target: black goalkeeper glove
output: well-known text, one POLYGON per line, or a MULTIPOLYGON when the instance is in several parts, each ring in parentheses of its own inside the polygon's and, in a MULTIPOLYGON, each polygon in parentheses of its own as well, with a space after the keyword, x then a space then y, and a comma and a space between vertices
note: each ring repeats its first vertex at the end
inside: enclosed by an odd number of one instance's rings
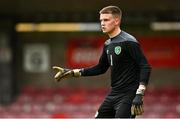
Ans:
POLYGON ((144 95, 145 87, 144 85, 140 85, 138 89, 137 90, 135 98, 133 100, 131 110, 131 115, 142 115, 144 111, 143 106, 143 99, 144 95))
POLYGON ((57 72, 55 76, 54 77, 55 81, 59 82, 61 80, 67 78, 76 77, 80 77, 81 75, 80 69, 72 69, 74 70, 62 68, 57 66, 53 66, 53 69, 56 70, 57 70, 57 72))

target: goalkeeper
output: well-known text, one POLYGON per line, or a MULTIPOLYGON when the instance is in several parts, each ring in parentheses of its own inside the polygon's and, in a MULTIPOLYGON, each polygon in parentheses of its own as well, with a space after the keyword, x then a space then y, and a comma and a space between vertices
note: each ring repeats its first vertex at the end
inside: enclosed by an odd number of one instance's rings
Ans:
POLYGON ((104 44, 103 51, 98 64, 92 67, 79 69, 67 69, 56 66, 52 67, 58 71, 54 78, 58 81, 66 78, 73 77, 88 76, 92 76, 102 74, 107 71, 110 66, 111 69, 111 91, 106 97, 101 105, 98 110, 95 117, 98 118, 129 118, 134 117, 143 113, 143 98, 146 87, 148 83, 151 70, 151 68, 146 59, 143 53, 137 40, 133 36, 122 30, 120 28, 122 13, 119 7, 115 6, 108 6, 103 8, 100 12, 100 20, 102 32, 108 34, 109 38, 104 44))

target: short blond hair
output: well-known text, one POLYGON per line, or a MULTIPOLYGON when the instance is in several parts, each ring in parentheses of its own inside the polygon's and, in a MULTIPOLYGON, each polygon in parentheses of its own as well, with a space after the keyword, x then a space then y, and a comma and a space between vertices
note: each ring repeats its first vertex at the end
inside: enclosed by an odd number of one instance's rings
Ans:
POLYGON ((119 17, 121 20, 122 15, 122 11, 119 7, 115 6, 106 6, 108 7, 103 7, 105 8, 101 9, 99 13, 102 14, 111 14, 116 17, 119 17))

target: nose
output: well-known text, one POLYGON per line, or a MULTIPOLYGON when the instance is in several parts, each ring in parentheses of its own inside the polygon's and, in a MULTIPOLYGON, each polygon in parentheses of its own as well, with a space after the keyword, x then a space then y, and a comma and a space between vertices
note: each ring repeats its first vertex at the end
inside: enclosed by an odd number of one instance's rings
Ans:
POLYGON ((104 22, 102 20, 101 22, 101 26, 104 26, 104 22))

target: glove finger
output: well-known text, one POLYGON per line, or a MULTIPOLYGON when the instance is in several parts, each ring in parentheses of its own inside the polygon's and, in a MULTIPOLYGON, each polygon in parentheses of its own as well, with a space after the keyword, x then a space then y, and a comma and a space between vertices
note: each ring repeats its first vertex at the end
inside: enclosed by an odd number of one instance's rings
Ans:
POLYGON ((66 73, 68 72, 62 72, 58 71, 60 72, 56 73, 57 74, 53 77, 57 80, 55 81, 60 81, 65 75, 66 77, 66 73))
POLYGON ((137 115, 137 111, 135 105, 134 108, 134 114, 137 115))
POLYGON ((136 106, 136 115, 140 115, 141 113, 140 106, 136 106))
POLYGON ((60 75, 59 79, 63 79, 66 78, 71 77, 71 73, 73 72, 70 71, 68 71, 60 75))
POLYGON ((57 72, 55 76, 54 77, 56 80, 62 73, 61 72, 57 72))
POLYGON ((131 107, 131 115, 135 115, 134 109, 135 107, 133 104, 131 107))
POLYGON ((135 105, 134 110, 135 115, 138 115, 137 109, 135 105))
POLYGON ((51 67, 55 70, 62 72, 64 71, 64 69, 60 67, 56 66, 51 67))
POLYGON ((62 74, 63 73, 59 72, 55 74, 57 75, 54 76, 54 79, 56 79, 56 81, 60 81, 59 80, 62 74))
POLYGON ((142 104, 140 107, 140 111, 142 115, 144 111, 143 106, 142 104))
POLYGON ((136 107, 137 113, 137 115, 142 115, 144 111, 142 105, 140 105, 136 107))

